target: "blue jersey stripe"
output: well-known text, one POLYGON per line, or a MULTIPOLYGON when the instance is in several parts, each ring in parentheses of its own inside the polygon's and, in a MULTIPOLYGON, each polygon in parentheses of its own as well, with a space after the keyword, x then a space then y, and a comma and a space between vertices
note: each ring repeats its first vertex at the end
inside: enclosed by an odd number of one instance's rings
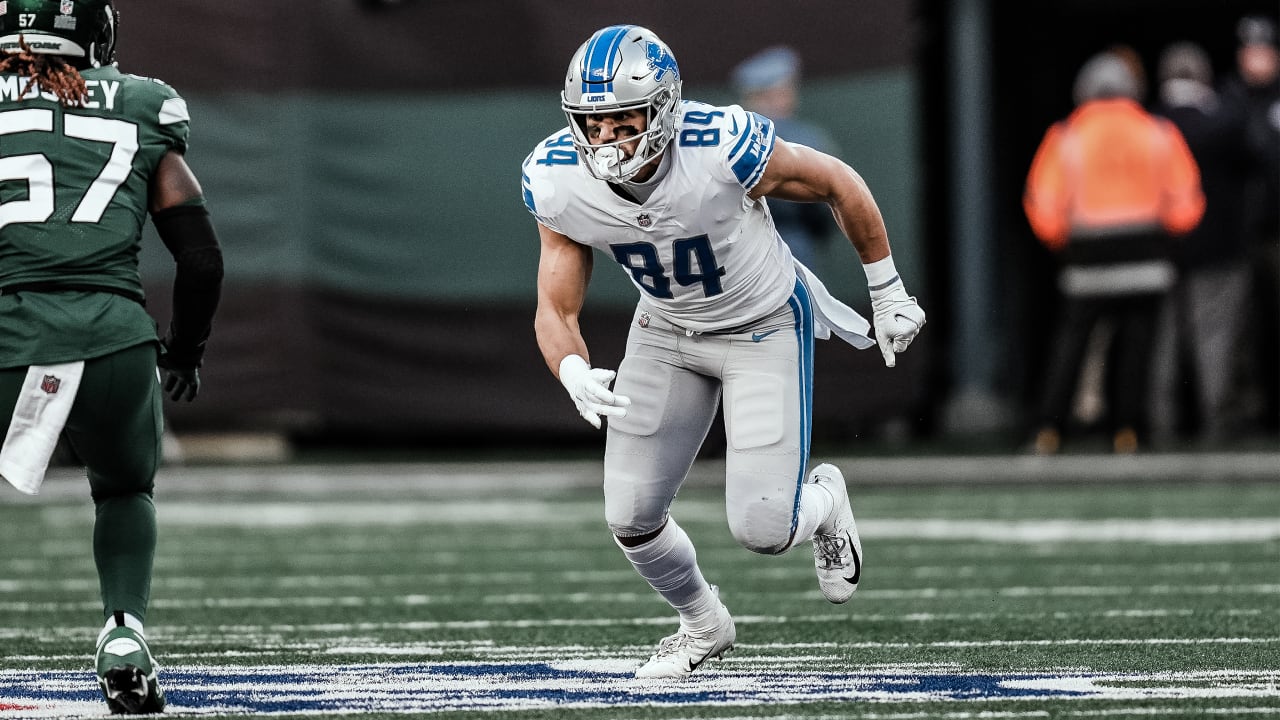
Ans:
POLYGON ((606 28, 595 35, 590 42, 583 57, 582 77, 583 83, 582 89, 584 93, 613 92, 613 78, 617 71, 615 60, 620 57, 618 50, 623 40, 634 25, 617 25, 606 28))
POLYGON ((744 145, 750 140, 754 133, 755 123, 752 117, 753 113, 748 113, 748 124, 744 131, 743 130, 734 146, 730 151, 729 155, 730 159, 736 156, 741 152, 744 145))
POLYGON ((522 173, 522 187, 524 202, 529 211, 535 215, 537 215, 536 203, 532 191, 530 178, 526 173, 522 173))
POLYGON ((794 541, 794 535, 797 528, 802 490, 810 458, 813 402, 813 370, 815 337, 812 303, 807 288, 798 277, 793 294, 788 302, 794 314, 798 349, 800 396, 800 461, 798 465, 795 494, 793 502, 790 543, 794 541))
POLYGON ((744 129, 741 137, 730 153, 731 168, 739 183, 745 188, 749 189, 755 185, 763 173, 773 149, 775 139, 773 123, 769 118, 753 113, 748 113, 749 125, 744 129))

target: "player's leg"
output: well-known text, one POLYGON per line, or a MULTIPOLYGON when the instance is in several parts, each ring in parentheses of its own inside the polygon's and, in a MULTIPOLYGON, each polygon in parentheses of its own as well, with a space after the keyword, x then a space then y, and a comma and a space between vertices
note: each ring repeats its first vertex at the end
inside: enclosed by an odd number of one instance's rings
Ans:
MULTIPOLYGON (((27 367, 21 367, 0 369, 0 418, 3 422, 3 428, 7 429, 11 421, 12 415, 26 379, 27 367)), ((1 443, 4 438, 0 438, 1 443)))
POLYGON ((64 430, 70 443, 85 464, 96 509, 93 546, 107 622, 99 637, 97 659, 99 677, 109 704, 115 712, 155 712, 164 707, 164 697, 155 680, 155 664, 146 643, 142 624, 146 617, 157 538, 153 491, 155 474, 160 461, 162 421, 154 344, 143 344, 86 362, 82 384, 64 430))
POLYGON ((861 549, 841 471, 829 464, 818 465, 806 477, 812 422, 814 327, 809 297, 802 283, 797 283, 796 292, 787 304, 748 335, 738 336, 728 343, 723 373, 727 440, 726 473, 726 509, 732 534, 746 549, 765 554, 782 554, 799 543, 813 542, 819 579, 825 595, 834 602, 845 602, 856 588, 861 566, 861 549))
POLYGON ((726 439, 726 509, 730 531, 741 546, 761 554, 781 554, 792 546, 793 540, 807 541, 821 518, 804 512, 805 475, 809 452, 812 385, 812 341, 806 343, 789 308, 783 317, 764 321, 754 335, 725 340, 723 398, 726 439))
POLYGON ((94 549, 106 616, 119 609, 145 621, 156 540, 155 510, 152 499, 155 474, 159 465, 162 419, 153 345, 140 345, 87 362, 81 387, 66 426, 67 438, 85 464, 96 509, 94 549))
POLYGON ((690 673, 709 657, 717 657, 732 646, 736 633, 730 616, 698 568, 695 549, 687 534, 668 513, 671 502, 683 482, 712 423, 719 398, 719 381, 677 365, 676 334, 665 327, 633 328, 626 355, 619 368, 615 391, 632 399, 626 418, 610 419, 606 444, 604 489, 607 520, 619 546, 637 571, 680 615, 680 631, 662 641, 653 657, 636 674, 641 677, 680 677, 690 673))

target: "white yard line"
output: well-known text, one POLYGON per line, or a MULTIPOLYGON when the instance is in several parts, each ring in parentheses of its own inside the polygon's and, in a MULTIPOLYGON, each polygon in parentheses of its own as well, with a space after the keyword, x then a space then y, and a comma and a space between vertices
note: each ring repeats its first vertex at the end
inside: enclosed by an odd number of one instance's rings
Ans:
MULTIPOLYGON (((603 459, 574 460, 437 462, 409 463, 292 464, 244 466, 163 467, 156 482, 165 495, 218 493, 260 496, 268 492, 291 496, 321 497, 327 495, 391 494, 395 496, 419 496, 424 492, 447 495, 501 492, 508 496, 558 489, 600 487, 603 459)), ((839 465, 846 476, 870 485, 957 483, 1022 483, 1067 482, 1073 484, 1226 480, 1280 480, 1280 452, 1226 452, 1222 453, 1165 453, 1118 457, 1108 454, 1070 454, 1048 457, 1017 455, 950 456, 827 457, 815 459, 839 465)), ((40 494, 44 497, 83 498, 86 489, 83 471, 75 468, 53 468, 40 494)), ((711 459, 696 462, 688 479, 692 485, 722 483, 725 463, 711 459)), ((14 501, 39 501, 14 494, 14 501)))
MULTIPOLYGON (((293 527, 368 525, 399 526, 454 524, 504 524, 510 527, 598 523, 603 510, 600 502, 556 502, 516 498, 493 501, 452 500, 350 501, 302 501, 296 502, 246 501, 164 502, 158 509, 159 522, 168 527, 288 528, 293 527)), ((875 517, 858 521, 863 540, 934 540, 1015 543, 1113 542, 1143 542, 1159 544, 1250 543, 1280 539, 1280 518, 1123 518, 1088 520, 1006 520, 923 518, 900 519, 875 517)), ((57 526, 77 526, 86 523, 86 513, 80 507, 54 506, 39 509, 43 522, 57 526)), ((723 503, 682 500, 677 502, 680 512, 686 517, 722 517, 723 503)))
MULTIPOLYGON (((350 608, 471 604, 476 605, 537 605, 552 602, 576 605, 605 603, 614 604, 652 604, 655 598, 647 592, 629 591, 617 593, 572 592, 568 593, 479 594, 475 593, 406 594, 379 596, 349 595, 314 595, 219 597, 191 599, 157 598, 150 604, 157 609, 251 609, 345 607, 350 608)), ((1262 584, 1233 585, 1081 586, 930 588, 862 590, 857 594, 865 600, 948 601, 958 599, 981 599, 1043 597, 1123 597, 1147 595, 1169 597, 1280 595, 1280 584, 1262 584)), ((35 613, 75 610, 96 607, 93 601, 63 602, 0 601, 0 612, 35 613)), ((801 599, 818 598, 818 591, 806 591, 795 596, 801 599)), ((831 616, 815 616, 829 621, 831 616)))

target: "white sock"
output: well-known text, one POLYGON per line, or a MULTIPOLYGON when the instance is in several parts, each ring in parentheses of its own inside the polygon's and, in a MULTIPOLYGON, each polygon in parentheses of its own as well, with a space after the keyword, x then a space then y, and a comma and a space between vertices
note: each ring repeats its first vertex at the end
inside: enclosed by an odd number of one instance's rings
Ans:
POLYGON ((835 508, 835 501, 830 492, 823 487, 814 483, 805 483, 802 487, 796 529, 792 546, 809 541, 829 519, 835 508))
MULTIPOLYGON (((145 635, 143 624, 141 620, 129 613, 123 613, 124 625, 134 630, 144 637, 145 635)), ((97 639, 96 645, 100 645, 104 637, 112 630, 118 626, 114 614, 108 617, 108 618, 97 639)))
POLYGON ((691 630, 705 630, 714 628, 719 601, 697 566, 695 548, 687 535, 673 519, 669 518, 663 530, 652 540, 636 547, 628 547, 618 543, 639 574, 680 614, 682 627, 691 630))

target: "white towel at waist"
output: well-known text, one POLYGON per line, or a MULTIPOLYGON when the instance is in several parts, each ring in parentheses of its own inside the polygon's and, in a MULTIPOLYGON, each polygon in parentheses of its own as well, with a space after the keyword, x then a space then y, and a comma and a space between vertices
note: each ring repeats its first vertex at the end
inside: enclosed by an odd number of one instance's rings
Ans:
POLYGON ((858 349, 865 349, 876 345, 870 334, 872 326, 864 317, 847 305, 832 296, 820 279, 799 261, 794 261, 798 275, 808 290, 816 318, 815 335, 818 339, 828 339, 833 332, 843 340, 858 349))
POLYGON ((29 367, 0 453, 0 475, 21 492, 32 495, 37 494, 44 479, 47 468, 78 391, 85 362, 78 362, 29 367))

